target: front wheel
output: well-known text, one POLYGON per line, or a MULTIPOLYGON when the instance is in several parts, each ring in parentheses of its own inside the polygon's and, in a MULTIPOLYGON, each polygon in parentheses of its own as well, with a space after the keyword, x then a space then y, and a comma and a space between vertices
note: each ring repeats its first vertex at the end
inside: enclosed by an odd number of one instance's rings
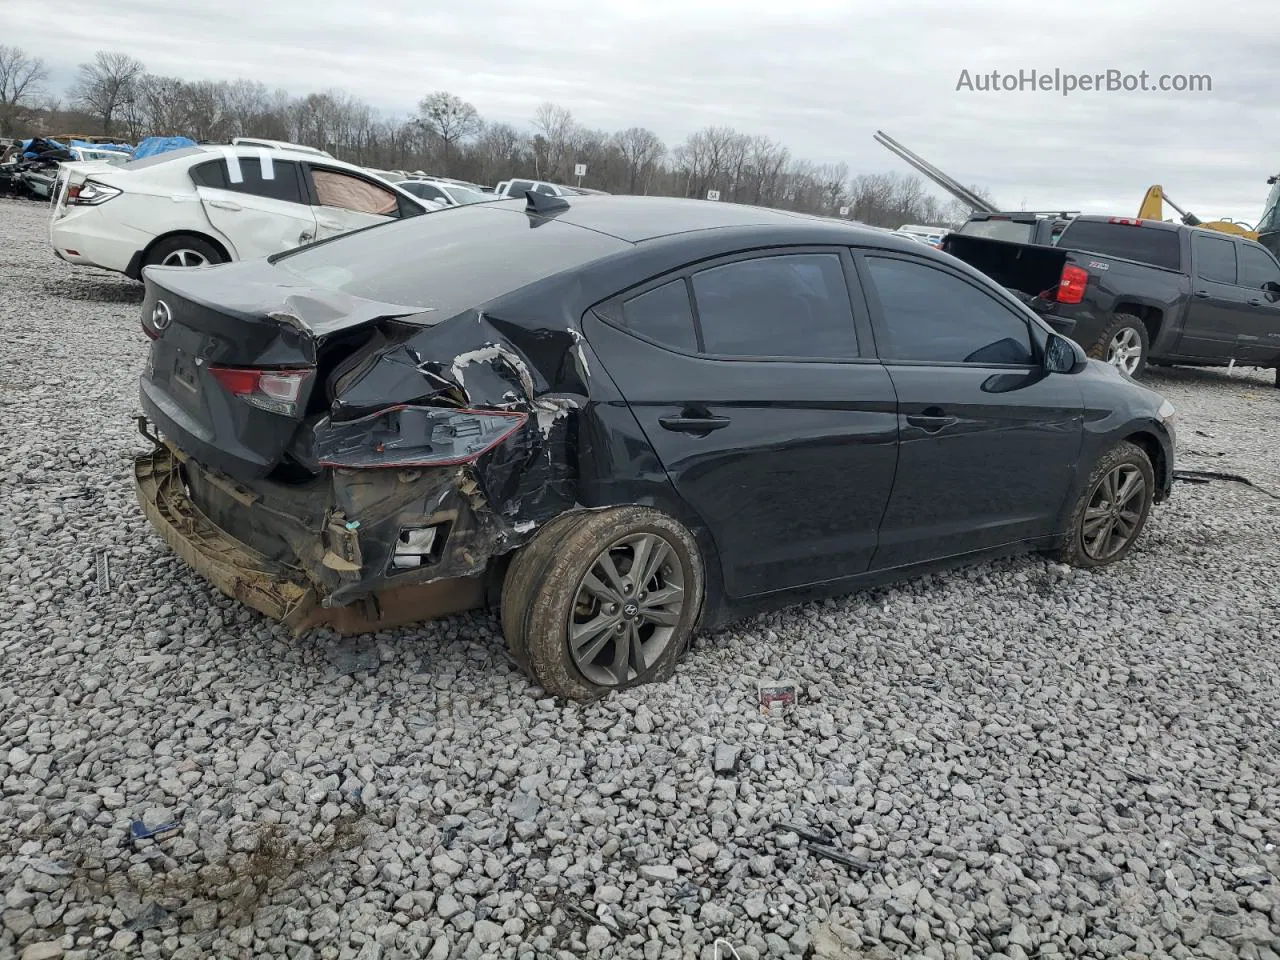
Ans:
POLYGON ((581 519, 546 532, 555 539, 554 550, 538 550, 538 569, 512 597, 513 604, 528 604, 522 615, 503 616, 509 643, 535 681, 552 694, 578 700, 596 699, 614 690, 667 678, 687 647, 700 613, 704 589, 704 570, 694 538, 684 526, 662 512, 647 507, 629 506, 587 512, 581 519))
POLYGON ((1063 547, 1058 552, 1058 559, 1065 563, 1084 568, 1108 566, 1123 559, 1129 554, 1143 529, 1153 503, 1156 487, 1154 469, 1145 451, 1130 442, 1123 442, 1103 455, 1095 465, 1088 482, 1071 515, 1063 547))
POLYGON ((1097 359, 1102 359, 1119 369, 1131 378, 1137 378, 1144 372, 1150 347, 1148 331, 1141 319, 1133 315, 1120 313, 1115 316, 1094 345, 1087 350, 1088 355, 1097 359))

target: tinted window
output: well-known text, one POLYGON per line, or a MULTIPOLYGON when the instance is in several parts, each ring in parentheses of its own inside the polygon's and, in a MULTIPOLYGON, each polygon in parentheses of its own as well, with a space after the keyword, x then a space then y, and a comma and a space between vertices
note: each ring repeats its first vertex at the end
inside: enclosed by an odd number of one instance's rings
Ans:
POLYGON ((273 160, 265 164, 258 158, 238 157, 233 171, 225 158, 201 164, 191 169, 191 176, 195 184, 295 203, 304 203, 298 178, 297 165, 290 161, 273 160))
POLYGON ((386 216, 394 216, 399 208, 399 202, 395 193, 385 187, 341 171, 312 167, 312 176, 318 204, 363 213, 386 216))
POLYGON ((1238 249, 1239 259, 1239 285, 1256 289, 1268 281, 1280 283, 1280 268, 1274 259, 1263 250, 1254 247, 1241 245, 1238 249))
POLYGON ((1193 234, 1193 256, 1197 276, 1207 280, 1234 284, 1236 280, 1236 268, 1235 245, 1231 240, 1207 236, 1202 234, 1193 234))
POLYGON ((1027 323, 993 297, 957 277, 926 264, 871 256, 866 260, 882 313, 885 343, 877 333, 880 356, 884 359, 906 361, 1029 365, 1034 359, 1027 323))
POLYGON ((1082 221, 1077 219, 1071 222, 1061 235, 1058 245, 1066 248, 1129 259, 1170 269, 1179 269, 1181 262, 1178 234, 1175 230, 1095 221, 1082 221))
POLYGON ((623 323, 628 329, 656 341, 685 351, 697 352, 697 342, 694 321, 686 284, 683 278, 665 284, 626 301, 623 310, 623 323))
POLYGON ((967 221, 957 232, 964 235, 980 237, 1018 243, 1030 243, 1033 237, 1033 224, 1004 220, 992 220, 967 221))
POLYGON ((839 256, 832 254, 799 254, 743 260, 701 271, 692 278, 705 353, 734 356, 783 356, 825 358, 858 357, 857 339, 845 279, 839 256))
POLYGON ((454 208, 448 216, 418 216, 390 222, 272 258, 280 267, 320 287, 378 301, 434 309, 427 321, 443 320, 541 279, 632 248, 631 244, 603 234, 555 221, 544 221, 534 230, 522 212, 499 209, 485 203, 454 208))

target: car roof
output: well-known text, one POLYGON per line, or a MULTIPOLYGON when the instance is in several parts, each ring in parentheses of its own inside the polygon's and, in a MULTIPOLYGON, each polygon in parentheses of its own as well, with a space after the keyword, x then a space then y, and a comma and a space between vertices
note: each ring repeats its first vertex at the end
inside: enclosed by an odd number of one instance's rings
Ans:
MULTIPOLYGON (((852 243, 871 240, 881 244, 892 233, 848 221, 740 204, 692 199, 604 194, 563 197, 568 206, 546 214, 557 221, 603 233, 631 243, 637 243, 697 231, 759 226, 778 226, 794 230, 811 226, 814 242, 852 243)), ((524 211, 525 199, 506 199, 485 206, 524 211)), ((915 241, 895 240, 892 245, 902 244, 901 249, 911 249, 915 241)))

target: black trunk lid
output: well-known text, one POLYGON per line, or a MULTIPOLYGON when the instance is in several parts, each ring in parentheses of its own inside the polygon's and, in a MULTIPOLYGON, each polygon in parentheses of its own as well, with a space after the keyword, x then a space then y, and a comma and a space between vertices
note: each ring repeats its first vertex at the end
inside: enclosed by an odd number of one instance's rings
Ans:
POLYGON ((374 302, 335 291, 323 291, 289 282, 288 276, 264 260, 204 268, 148 268, 144 277, 146 291, 142 309, 143 327, 153 339, 140 390, 144 412, 175 445, 201 462, 245 481, 267 476, 280 465, 292 437, 309 413, 326 405, 324 375, 341 357, 331 356, 335 348, 347 355, 361 344, 362 330, 372 336, 380 320, 420 313, 422 308, 374 302), (293 412, 260 409, 230 391, 212 371, 216 368, 287 371, 309 370, 293 412))

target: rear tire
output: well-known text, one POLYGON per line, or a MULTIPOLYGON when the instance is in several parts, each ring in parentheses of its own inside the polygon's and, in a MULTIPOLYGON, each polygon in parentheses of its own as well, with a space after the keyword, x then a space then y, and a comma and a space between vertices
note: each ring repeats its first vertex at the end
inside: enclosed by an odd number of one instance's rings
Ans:
POLYGON ((1129 554, 1141 534, 1153 503, 1156 490, 1154 470, 1147 453, 1133 443, 1122 442, 1099 458, 1069 520, 1064 543, 1056 555, 1061 562, 1083 568, 1098 568, 1119 562, 1129 554))
POLYGON ((1140 377, 1145 370, 1150 347, 1148 331, 1141 319, 1131 314, 1117 313, 1097 341, 1086 351, 1090 357, 1106 361, 1134 379, 1140 377))
POLYGON ((503 582, 500 609, 502 630, 510 655, 526 674, 530 673, 525 636, 527 618, 532 599, 532 591, 544 570, 549 566, 565 536, 574 530, 587 516, 587 511, 577 511, 563 514, 544 524, 527 544, 518 550, 508 566, 503 582))
POLYGON ((176 235, 157 242, 148 252, 143 261, 143 266, 182 266, 186 267, 210 265, 226 262, 227 258, 209 241, 194 235, 176 235))
POLYGON ((704 588, 704 568, 694 538, 684 526, 658 510, 638 505, 585 513, 581 522, 565 526, 553 549, 538 551, 548 559, 532 574, 527 587, 517 583, 512 602, 519 602, 525 590, 529 599, 523 635, 531 675, 550 694, 577 700, 597 699, 617 690, 667 678, 687 648, 701 611, 704 588))

